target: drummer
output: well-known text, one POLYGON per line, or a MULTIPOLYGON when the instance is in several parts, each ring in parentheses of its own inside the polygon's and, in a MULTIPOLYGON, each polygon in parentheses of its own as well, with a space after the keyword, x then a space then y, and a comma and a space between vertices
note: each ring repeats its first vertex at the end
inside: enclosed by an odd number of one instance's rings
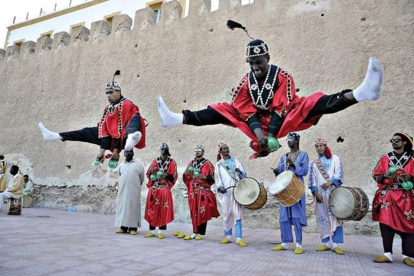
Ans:
MULTIPOLYGON (((303 254, 302 241, 302 227, 307 226, 306 209, 306 193, 304 193, 299 201, 290 207, 285 207, 279 204, 279 219, 282 243, 270 249, 274 251, 288 250, 288 243, 293 243, 292 225, 295 227, 296 247, 294 251, 295 254, 303 254)), ((287 134, 287 143, 290 151, 282 155, 277 168, 273 170, 276 177, 283 172, 288 170, 292 171, 304 185, 304 176, 307 176, 309 165, 309 158, 307 153, 299 150, 300 135, 292 132, 287 134)))
POLYGON ((331 211, 329 205, 329 198, 333 189, 338 186, 342 185, 343 171, 341 162, 339 157, 332 154, 327 144, 326 140, 322 138, 318 138, 315 142, 315 149, 318 154, 318 158, 311 162, 309 180, 309 187, 314 197, 315 207, 320 236, 323 244, 315 250, 318 251, 326 251, 332 249, 334 253, 343 255, 344 251, 338 246, 339 243, 343 243, 343 221, 337 218, 331 211), (332 247, 330 242, 331 238, 333 243, 332 247))
POLYGON ((232 242, 232 228, 235 227, 236 244, 245 248, 247 245, 242 239, 242 207, 235 199, 233 193, 233 188, 240 179, 246 177, 245 169, 240 161, 230 155, 230 151, 228 145, 221 142, 218 146, 217 162, 215 168, 215 183, 218 201, 220 202, 221 206, 224 230, 224 238, 218 243, 223 244, 227 244, 232 242))

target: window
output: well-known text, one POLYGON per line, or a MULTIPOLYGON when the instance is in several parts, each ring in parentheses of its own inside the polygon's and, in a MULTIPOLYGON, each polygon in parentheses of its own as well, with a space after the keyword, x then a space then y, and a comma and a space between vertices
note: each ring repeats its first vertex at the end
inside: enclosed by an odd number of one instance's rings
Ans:
POLYGON ((52 30, 44 33, 42 33, 40 35, 40 37, 47 37, 52 38, 53 32, 52 30))
POLYGON ((13 45, 15 45, 21 47, 23 43, 25 40, 26 39, 23 39, 15 41, 14 40, 13 45))
POLYGON ((121 12, 117 12, 106 16, 104 16, 104 20, 111 26, 112 26, 112 22, 114 17, 121 14, 121 12))
POLYGON ((160 21, 161 15, 161 6, 164 1, 165 3, 165 0, 154 0, 156 1, 149 2, 145 5, 150 8, 153 9, 156 14, 156 19, 155 23, 158 23, 160 21))
POLYGON ((73 29, 80 26, 84 26, 85 24, 85 22, 83 22, 81 23, 75 24, 70 26, 69 34, 72 35, 72 33, 73 29))

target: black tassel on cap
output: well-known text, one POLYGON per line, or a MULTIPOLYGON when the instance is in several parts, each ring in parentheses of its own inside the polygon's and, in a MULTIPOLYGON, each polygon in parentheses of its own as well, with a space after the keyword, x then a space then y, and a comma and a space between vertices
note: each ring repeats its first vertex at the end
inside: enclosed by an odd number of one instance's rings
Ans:
POLYGON ((239 23, 232 20, 228 20, 227 23, 227 27, 231 29, 232 30, 236 29, 234 28, 239 28, 245 31, 248 36, 253 40, 254 40, 254 38, 250 36, 248 32, 246 27, 245 27, 239 23))
POLYGON ((228 20, 227 23, 227 27, 233 30, 236 28, 240 28, 244 30, 246 30, 246 28, 239 23, 231 20, 228 20))

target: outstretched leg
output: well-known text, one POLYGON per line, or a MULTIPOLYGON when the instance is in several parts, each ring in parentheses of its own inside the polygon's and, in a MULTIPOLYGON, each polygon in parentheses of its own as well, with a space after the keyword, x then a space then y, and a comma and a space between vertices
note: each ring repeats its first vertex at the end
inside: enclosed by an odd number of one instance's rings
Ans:
POLYGON ((38 127, 42 134, 44 139, 46 142, 54 140, 61 140, 63 139, 60 135, 59 133, 53 132, 47 129, 41 121, 38 125, 38 127))
POLYGON ((177 113, 171 112, 164 102, 161 96, 159 96, 157 100, 157 105, 158 113, 161 119, 162 126, 164 127, 168 127, 170 126, 183 124, 184 117, 182 113, 177 113))
POLYGON ((358 102, 376 100, 380 98, 381 92, 381 88, 383 73, 383 68, 381 64, 375 57, 370 57, 369 63, 366 75, 363 82, 353 92, 354 97, 358 102))
POLYGON ((127 138, 125 146, 125 150, 128 151, 132 149, 140 140, 142 136, 141 132, 140 131, 136 131, 136 132, 129 134, 127 138))

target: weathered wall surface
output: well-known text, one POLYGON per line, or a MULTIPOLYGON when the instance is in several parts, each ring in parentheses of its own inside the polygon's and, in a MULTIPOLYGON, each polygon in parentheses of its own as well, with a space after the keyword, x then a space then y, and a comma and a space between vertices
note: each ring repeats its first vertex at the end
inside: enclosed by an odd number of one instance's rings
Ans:
MULTIPOLYGON (((197 127, 185 126, 163 129, 156 112, 156 97, 160 94, 174 111, 203 108, 212 102, 229 101, 231 88, 249 68, 244 62, 245 45, 250 41, 242 30, 230 31, 225 22, 230 19, 244 23, 253 37, 265 40, 270 47, 271 61, 290 72, 300 90, 299 95, 306 96, 316 91, 323 91, 329 94, 348 88, 354 88, 363 80, 369 56, 376 56, 384 66, 383 96, 378 102, 361 103, 337 114, 324 116, 317 126, 301 133, 301 149, 307 151, 312 159, 317 157, 312 144, 315 138, 321 136, 326 138, 334 154, 341 156, 345 171, 345 185, 363 188, 371 199, 376 187, 371 177, 372 170, 381 154, 391 150, 388 140, 395 131, 412 132, 414 71, 413 52, 414 2, 410 0, 377 1, 373 0, 355 1, 301 1, 257 0, 251 5, 241 6, 239 0, 221 0, 219 10, 209 13, 210 2, 205 0, 192 0, 188 17, 180 19, 181 8, 177 2, 168 2, 163 7, 163 17, 158 25, 154 25, 154 14, 150 9, 138 10, 134 19, 121 15, 115 18, 110 28, 102 22, 96 22, 90 30, 81 28, 71 37, 64 33, 56 34, 53 39, 41 38, 36 42, 27 42, 21 47, 14 46, 0 52, 0 88, 1 116, 0 151, 5 154, 7 160, 23 160, 23 171, 29 171, 38 186, 35 205, 63 209, 69 204, 80 205, 79 210, 113 214, 115 198, 117 175, 106 168, 93 168, 91 164, 99 149, 93 145, 71 142, 44 142, 36 126, 41 120, 50 129, 58 132, 96 125, 106 102, 103 87, 117 68, 123 73, 118 79, 124 95, 138 104, 144 117, 148 120, 147 147, 135 154, 147 165, 158 155, 161 142, 168 143, 181 173, 194 154, 193 147, 202 143, 206 149, 206 157, 214 161, 218 142, 227 142, 233 154, 245 164, 248 174, 267 186, 275 180, 269 167, 274 167, 281 154, 287 149, 285 141, 281 139, 283 148, 270 156, 257 160, 247 160, 251 153, 248 138, 237 130, 222 126, 197 127), (336 142, 339 136, 344 142, 336 142)), ((275 227, 277 211, 274 199, 270 197, 264 209, 246 212, 246 224, 255 227, 275 227)), ((178 188, 175 192, 177 220, 189 221, 186 202, 178 188)), ((375 232, 375 224, 367 218, 362 222, 349 222, 347 228, 360 233, 375 232)), ((311 212, 308 230, 317 229, 311 212)))

